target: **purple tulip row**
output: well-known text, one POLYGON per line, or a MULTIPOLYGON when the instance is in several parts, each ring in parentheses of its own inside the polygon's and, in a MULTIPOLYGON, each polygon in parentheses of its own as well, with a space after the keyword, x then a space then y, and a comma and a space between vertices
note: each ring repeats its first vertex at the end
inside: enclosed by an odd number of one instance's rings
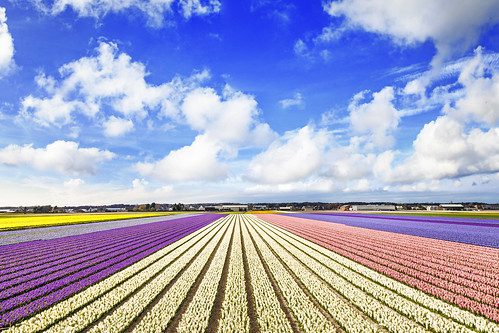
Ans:
MULTIPOLYGON (((30 262, 3 270, 4 274, 0 279, 0 295, 2 290, 5 287, 4 282, 9 281, 13 285, 37 277, 39 271, 51 272, 64 269, 71 266, 76 262, 86 261, 106 255, 110 251, 117 251, 122 248, 130 246, 148 239, 152 240, 153 233, 140 236, 129 235, 127 238, 116 241, 102 240, 97 244, 94 243, 90 244, 82 245, 77 249, 69 249, 61 254, 43 257, 34 262, 30 262)), ((162 236, 165 232, 172 233, 178 230, 183 230, 186 226, 173 224, 170 229, 155 233, 155 235, 162 236)))
MULTIPOLYGON (((20 261, 25 262, 29 259, 36 260, 36 258, 47 253, 60 252, 62 247, 66 250, 72 248, 77 248, 91 244, 107 238, 112 235, 113 239, 118 239, 129 236, 130 228, 139 233, 143 230, 152 231, 163 228, 165 221, 160 221, 147 224, 126 227, 122 227, 114 229, 58 238, 49 240, 40 240, 0 246, 0 269, 6 265, 12 265, 20 261)), ((181 219, 170 220, 173 222, 181 219)))
MULTIPOLYGON (((172 224, 173 220, 162 224, 165 234, 159 235, 148 233, 147 228, 139 228, 131 227, 125 228, 132 237, 138 237, 149 234, 153 239, 146 242, 142 241, 141 245, 135 244, 130 248, 116 253, 112 256, 94 263, 89 266, 87 262, 75 262, 71 272, 57 279, 53 276, 49 277, 40 277, 36 287, 21 293, 11 293, 12 297, 8 297, 0 301, 0 328, 11 324, 70 296, 151 254, 220 218, 222 216, 215 214, 206 214, 178 219, 172 224), (175 224, 183 224, 184 228, 175 228, 175 224)), ((107 239, 112 242, 112 232, 102 231, 108 235, 107 239)), ((159 225, 155 223, 150 227, 154 230, 159 225)), ((93 239, 90 234, 82 235, 93 239)), ((119 234, 125 230, 118 230, 119 234)), ((57 243, 61 244, 60 238, 57 243)))
POLYGON ((80 273, 86 268, 90 268, 101 263, 107 263, 120 257, 120 255, 126 254, 137 249, 142 249, 149 245, 152 246, 159 242, 166 242, 177 235, 185 233, 185 228, 179 232, 169 233, 171 232, 156 235, 147 239, 130 240, 129 244, 122 244, 118 246, 113 246, 100 252, 96 255, 86 257, 82 257, 77 260, 60 265, 56 263, 48 268, 7 280, 0 283, 0 302, 5 299, 13 299, 15 295, 22 293, 39 286, 44 285, 52 281, 57 281, 62 278, 69 276, 74 273, 80 273))
POLYGON ((304 213, 294 213, 287 215, 297 217, 336 223, 357 227, 378 230, 423 237, 450 241, 490 247, 499 248, 499 232, 493 220, 489 222, 492 225, 487 225, 487 222, 483 222, 481 226, 473 225, 455 225, 449 222, 444 223, 440 222, 435 222, 435 219, 429 219, 416 218, 417 221, 408 220, 409 217, 400 218, 393 216, 388 217, 378 215, 374 216, 365 214, 336 214, 304 213))
POLYGON ((365 217, 373 219, 395 220, 400 221, 425 222, 437 223, 450 224, 461 225, 476 226, 495 227, 499 227, 499 221, 495 219, 484 219, 472 218, 454 217, 450 216, 448 217, 432 216, 394 215, 379 214, 341 213, 320 213, 321 215, 338 216, 365 217))

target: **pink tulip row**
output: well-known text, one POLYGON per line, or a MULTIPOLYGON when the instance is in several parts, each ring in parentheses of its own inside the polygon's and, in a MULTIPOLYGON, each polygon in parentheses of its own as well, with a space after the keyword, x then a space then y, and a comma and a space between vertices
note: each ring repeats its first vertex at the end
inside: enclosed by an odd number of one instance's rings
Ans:
POLYGON ((461 269, 462 265, 456 267, 456 265, 448 265, 439 258, 435 256, 435 253, 418 253, 417 248, 407 254, 407 244, 403 247, 397 244, 393 244, 391 248, 386 248, 385 243, 381 240, 369 237, 367 242, 366 238, 350 232, 345 235, 335 234, 336 238, 334 240, 348 246, 359 249, 359 242, 362 250, 369 250, 369 253, 375 254, 379 253, 388 258, 392 258, 410 268, 417 267, 424 270, 441 279, 451 282, 494 296, 499 296, 499 282, 494 274, 489 273, 485 275, 479 274, 479 270, 475 269, 471 272, 461 269))
MULTIPOLYGON (((491 253, 485 257, 478 256, 471 262, 463 259, 467 253, 463 249, 453 250, 454 245, 459 248, 461 244, 412 236, 398 234, 387 232, 346 226, 338 224, 320 222, 313 225, 315 230, 321 230, 327 233, 333 227, 336 235, 346 241, 363 241, 363 246, 378 252, 383 251, 389 255, 419 265, 435 270, 437 275, 443 278, 478 290, 495 295, 499 294, 499 250, 495 250, 495 255, 491 253), (390 248, 385 247, 388 236, 390 243, 390 248), (434 246, 430 241, 436 241, 434 246), (410 245, 411 251, 406 251, 410 245)), ((268 218, 279 221, 283 220, 278 216, 268 218)), ((311 220, 305 219, 306 223, 310 225, 311 220)), ((477 246, 471 246, 470 249, 476 250, 477 246)), ((293 217, 293 221, 299 219, 293 217)))
MULTIPOLYGON (((441 278, 436 276, 437 270, 424 267, 418 265, 390 255, 390 249, 395 245, 400 245, 400 241, 405 237, 405 247, 406 255, 410 255, 422 247, 429 248, 428 244, 418 246, 417 241, 422 238, 406 235, 397 235, 393 238, 391 233, 367 230, 372 237, 363 234, 364 229, 330 223, 276 215, 262 215, 261 218, 277 226, 282 227, 296 234, 389 276, 461 307, 483 315, 493 320, 499 321, 499 298, 441 278), (378 239, 384 239, 384 242, 377 245, 377 251, 369 248, 374 236, 378 239)), ((442 260, 446 257, 453 257, 458 262, 460 254, 465 250, 459 247, 454 256, 449 251, 445 251, 442 260)), ((475 264, 488 266, 488 263, 478 260, 475 264)), ((447 242, 447 250, 450 250, 455 243, 447 242)), ((487 285, 492 286, 497 285, 492 279, 487 285)), ((430 254, 438 258, 440 252, 430 254)), ((467 284, 474 283, 470 279, 467 284)), ((443 241, 439 241, 441 247, 443 241)), ((461 269, 457 265, 455 269, 461 269)), ((494 290, 498 288, 490 287, 494 290)))

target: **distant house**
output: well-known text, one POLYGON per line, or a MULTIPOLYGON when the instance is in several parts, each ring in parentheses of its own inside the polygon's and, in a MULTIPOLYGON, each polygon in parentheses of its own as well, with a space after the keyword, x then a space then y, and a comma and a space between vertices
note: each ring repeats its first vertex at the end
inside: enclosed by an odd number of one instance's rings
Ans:
POLYGON ((440 206, 434 205, 428 205, 427 207, 426 205, 426 210, 428 211, 432 211, 441 210, 440 206))
POLYGON ((205 209, 202 205, 198 207, 197 210, 200 211, 205 211, 205 209))
POLYGON ((16 211, 13 209, 0 209, 0 213, 13 213, 16 211))
POLYGON ((464 205, 460 204, 441 204, 438 206, 442 209, 440 210, 453 211, 460 211, 464 210, 464 205))
POLYGON ((395 211, 396 209, 395 205, 383 204, 369 204, 365 205, 352 205, 351 208, 352 211, 395 211))
POLYGON ((248 211, 248 205, 220 205, 219 208, 220 206, 219 210, 224 211, 233 211, 237 212, 244 211, 248 211))
POLYGON ((106 207, 105 210, 107 212, 126 212, 126 208, 122 207, 106 207))
POLYGON ((278 208, 280 209, 278 210, 285 211, 290 211, 292 210, 292 206, 282 206, 278 208))
POLYGON ((253 205, 252 208, 254 210, 267 210, 269 209, 267 205, 253 205))

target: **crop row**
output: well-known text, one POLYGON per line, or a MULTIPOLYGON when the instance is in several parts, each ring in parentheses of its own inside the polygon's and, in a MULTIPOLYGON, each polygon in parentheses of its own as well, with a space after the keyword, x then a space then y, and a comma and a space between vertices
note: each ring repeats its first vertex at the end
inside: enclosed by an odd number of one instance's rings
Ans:
MULTIPOLYGON (((5 285, 0 298, 0 327, 6 326, 60 301, 136 262, 194 231, 210 223, 220 216, 215 215, 211 216, 197 216, 198 221, 188 218, 173 224, 170 230, 170 221, 163 224, 163 233, 149 240, 142 240, 141 244, 135 243, 116 252, 111 251, 97 259, 76 261, 69 269, 57 270, 57 265, 38 272, 39 276, 22 284, 16 283, 12 287, 7 287, 11 280, 4 281, 5 285)), ((133 235, 134 227, 129 232, 133 235)))
POLYGON ((227 274, 223 300, 221 307, 221 312, 218 324, 221 333, 227 333, 242 332, 249 333, 250 331, 247 299, 242 245, 241 228, 241 218, 237 215, 237 223, 235 224, 231 250, 229 255, 230 259, 227 274))
POLYGON ((113 275, 97 283, 67 299, 62 301, 7 330, 7 332, 31 332, 64 330, 69 327, 74 327, 73 331, 84 329, 132 295, 148 281, 164 272, 179 273, 186 265, 220 228, 221 221, 218 221, 199 230, 176 242, 158 251, 113 275))
MULTIPOLYGON (((481 303, 475 300, 462 296, 462 294, 473 295, 473 291, 464 287, 457 288, 456 286, 434 277, 424 266, 406 264, 400 259, 389 255, 388 251, 382 251, 391 247, 393 241, 385 232, 381 236, 385 236, 385 242, 378 244, 380 250, 376 252, 368 248, 371 238, 366 238, 362 241, 357 241, 357 247, 345 245, 341 237, 348 238, 353 242, 357 240, 351 235, 352 231, 356 237, 362 239, 363 233, 362 229, 343 226, 338 227, 330 223, 323 223, 316 221, 277 216, 262 215, 261 218, 275 225, 286 229, 302 237, 312 241, 348 258, 352 259, 391 277, 415 287, 425 292, 436 296, 459 306, 480 314, 497 321, 499 317, 497 307, 481 303)), ((412 249, 412 244, 410 240, 406 241, 407 255, 412 249)), ((376 231, 369 231, 370 235, 376 231)), ((494 281, 488 283, 493 286, 494 281)))
POLYGON ((149 332, 376 332, 486 332, 499 333, 499 324, 448 303, 389 277, 344 256, 329 250, 290 231, 251 215, 229 215, 169 245, 74 295, 9 328, 7 332, 149 332))
POLYGON ((456 221, 449 221, 455 224, 445 223, 432 223, 430 219, 426 220, 421 219, 418 221, 415 219, 407 220, 392 216, 388 217, 382 216, 370 216, 366 214, 337 214, 333 215, 325 214, 302 213, 286 215, 309 219, 332 222, 354 227, 360 227, 369 229, 423 237, 490 247, 495 248, 499 248, 499 241, 498 224, 491 221, 482 223, 478 222, 466 221, 464 225, 456 221))
POLYGON ((21 243, 2 246, 0 254, 0 268, 7 272, 9 268, 16 270, 38 264, 42 261, 50 260, 52 261, 66 257, 68 253, 82 253, 107 244, 118 243, 124 240, 129 240, 131 236, 140 236, 149 233, 153 233, 162 231, 166 228, 173 228, 185 225, 185 222, 189 222, 206 219, 216 219, 220 215, 212 214, 185 217, 181 217, 173 220, 155 222, 101 231, 85 234, 58 238, 49 240, 35 241, 21 243))
MULTIPOLYGON (((480 317, 476 316, 437 299, 433 299, 418 291, 375 272, 361 265, 287 232, 275 228, 265 224, 262 229, 266 231, 270 237, 276 239, 297 258, 328 281, 339 290, 343 287, 347 287, 346 282, 358 288, 349 291, 347 297, 352 298, 354 303, 365 297, 358 293, 360 289, 366 294, 380 301, 380 302, 424 327, 436 332, 449 330, 453 332, 464 332, 469 331, 465 326, 485 332, 491 331, 498 326, 480 317)), ((360 308, 367 302, 372 307, 376 302, 368 301, 359 304, 360 308)), ((395 328, 402 327, 402 323, 396 323, 395 328)), ((412 331, 416 328, 405 328, 412 331)), ((390 312, 385 310, 385 315, 390 312)))
MULTIPOLYGON (((397 270, 411 276, 417 276, 421 279, 454 292, 490 305, 495 306, 499 306, 499 289, 495 279, 489 279, 483 276, 479 277, 463 272, 459 272, 459 267, 448 268, 426 262, 425 257, 420 258, 416 258, 414 252, 409 255, 407 248, 398 250, 394 247, 388 248, 385 243, 363 238, 356 234, 350 234, 346 235, 338 234, 333 234, 329 240, 338 246, 341 246, 355 253, 361 252, 368 255, 385 259, 383 263, 386 266, 397 270)), ((317 234, 315 228, 308 226, 307 230, 317 234)))

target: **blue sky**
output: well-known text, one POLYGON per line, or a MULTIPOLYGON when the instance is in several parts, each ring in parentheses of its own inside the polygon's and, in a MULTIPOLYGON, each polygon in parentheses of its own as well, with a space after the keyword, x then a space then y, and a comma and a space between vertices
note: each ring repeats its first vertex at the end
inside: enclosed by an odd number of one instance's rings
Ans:
POLYGON ((460 0, 450 12, 445 1, 364 1, 360 0, 291 2, 271 1, 132 0, 125 2, 86 0, 2 1, 0 7, 0 205, 65 204, 99 204, 148 202, 263 201, 313 200, 330 201, 497 201, 499 184, 499 1, 460 0))

